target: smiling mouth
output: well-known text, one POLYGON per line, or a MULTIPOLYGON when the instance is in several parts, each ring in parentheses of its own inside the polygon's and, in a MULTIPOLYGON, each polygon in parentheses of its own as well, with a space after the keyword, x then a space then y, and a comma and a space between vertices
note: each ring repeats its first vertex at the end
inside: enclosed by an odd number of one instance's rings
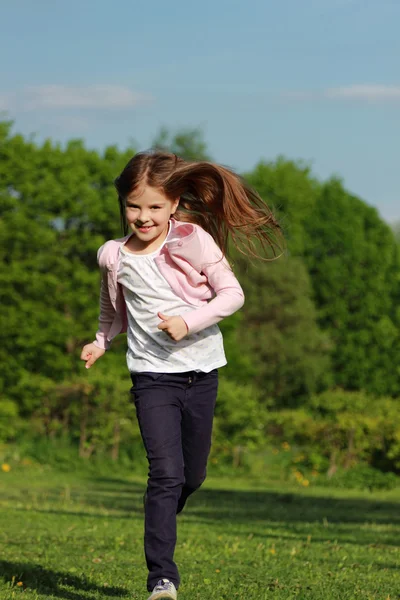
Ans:
POLYGON ((145 233, 149 231, 153 226, 140 226, 142 227, 137 227, 137 229, 141 232, 145 233))

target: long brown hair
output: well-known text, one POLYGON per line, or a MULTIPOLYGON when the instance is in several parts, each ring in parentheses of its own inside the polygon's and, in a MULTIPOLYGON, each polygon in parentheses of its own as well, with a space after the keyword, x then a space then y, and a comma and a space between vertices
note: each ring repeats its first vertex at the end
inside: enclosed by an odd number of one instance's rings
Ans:
POLYGON ((241 177, 228 168, 206 161, 186 161, 172 153, 157 151, 138 152, 129 162, 114 182, 118 193, 122 228, 125 235, 128 230, 125 214, 126 198, 145 184, 160 190, 171 200, 180 198, 179 206, 174 216, 178 220, 198 224, 212 236, 224 254, 227 253, 229 236, 240 252, 261 258, 267 258, 266 254, 277 256, 277 249, 282 251, 283 239, 280 226, 265 202, 241 177))

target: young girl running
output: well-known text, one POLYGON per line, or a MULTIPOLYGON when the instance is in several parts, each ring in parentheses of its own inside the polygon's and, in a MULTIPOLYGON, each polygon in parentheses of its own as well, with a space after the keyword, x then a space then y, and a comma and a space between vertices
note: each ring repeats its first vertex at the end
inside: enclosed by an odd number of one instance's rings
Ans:
POLYGON ((95 341, 83 347, 81 357, 88 369, 104 354, 116 334, 127 331, 127 362, 132 380, 137 417, 149 464, 149 476, 145 499, 145 553, 148 570, 149 600, 165 598, 176 600, 180 580, 178 570, 173 558, 176 541, 176 515, 182 511, 187 499, 204 482, 211 443, 212 424, 218 384, 218 369, 226 364, 222 336, 217 323, 242 307, 244 300, 243 291, 225 257, 229 235, 242 251, 256 256, 264 246, 274 250, 280 227, 265 203, 232 170, 207 162, 187 162, 173 154, 162 152, 136 153, 115 181, 125 237, 107 242, 98 250, 98 261, 102 273, 99 326, 95 341))

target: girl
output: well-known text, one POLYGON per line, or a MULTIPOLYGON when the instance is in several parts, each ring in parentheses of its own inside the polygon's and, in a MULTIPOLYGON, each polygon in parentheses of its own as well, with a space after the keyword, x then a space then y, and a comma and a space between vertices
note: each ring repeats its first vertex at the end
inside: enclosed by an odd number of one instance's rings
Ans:
POLYGON ((102 273, 99 326, 95 341, 83 347, 81 357, 88 369, 104 354, 116 334, 127 331, 127 362, 132 380, 137 417, 149 464, 149 476, 145 499, 145 553, 148 570, 149 600, 167 598, 176 600, 180 578, 173 558, 176 541, 176 514, 182 511, 187 499, 204 482, 211 441, 212 424, 218 384, 218 369, 226 364, 222 336, 216 323, 241 308, 244 301, 243 292, 225 257, 229 233, 238 249, 257 256, 255 242, 275 250, 279 226, 265 203, 232 170, 207 162, 187 162, 173 154, 162 152, 145 152, 134 155, 115 182, 125 237, 107 242, 98 250, 98 262, 102 273))

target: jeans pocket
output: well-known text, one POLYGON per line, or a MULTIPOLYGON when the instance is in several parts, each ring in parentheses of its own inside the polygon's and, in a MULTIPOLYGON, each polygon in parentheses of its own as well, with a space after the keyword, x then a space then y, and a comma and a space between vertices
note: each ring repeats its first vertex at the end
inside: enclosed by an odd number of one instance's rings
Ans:
POLYGON ((134 392, 134 390, 142 386, 151 385, 151 382, 158 382, 164 377, 165 373, 147 372, 141 372, 139 373, 132 373, 130 374, 133 386, 131 389, 131 392, 134 392))

